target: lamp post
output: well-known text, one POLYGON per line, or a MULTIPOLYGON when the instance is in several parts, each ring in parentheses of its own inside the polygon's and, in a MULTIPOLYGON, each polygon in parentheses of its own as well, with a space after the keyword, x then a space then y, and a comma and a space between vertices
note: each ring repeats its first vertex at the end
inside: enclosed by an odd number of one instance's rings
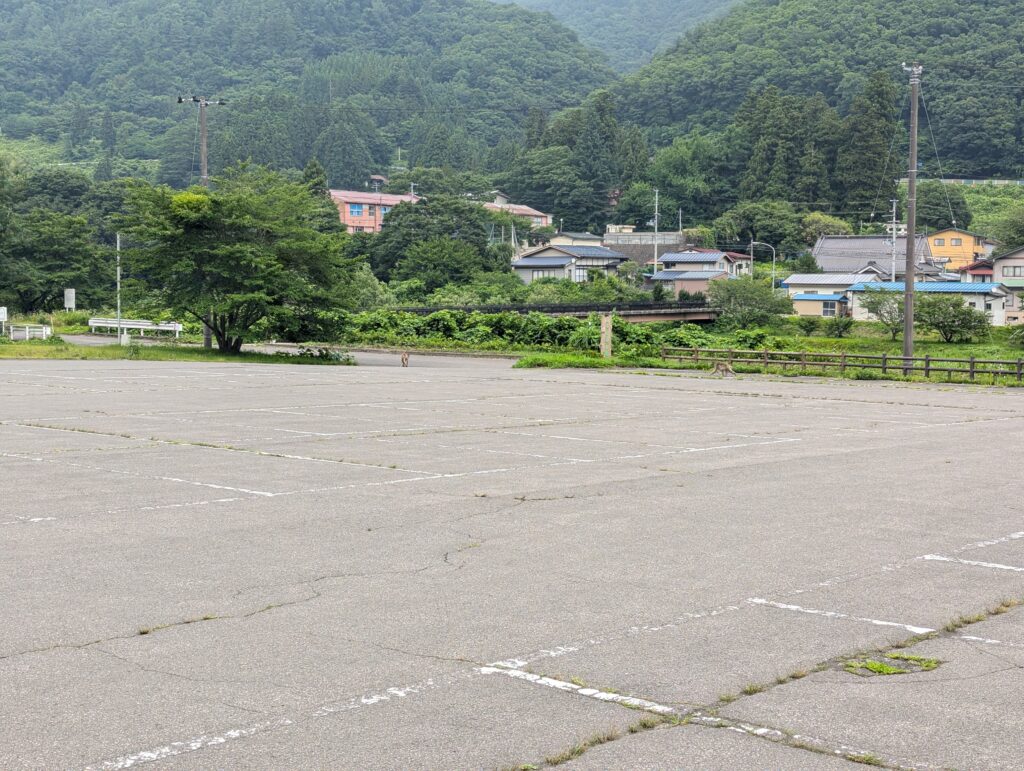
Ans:
POLYGON ((776 275, 776 264, 777 252, 775 247, 770 244, 763 242, 751 241, 750 243, 752 260, 751 265, 751 275, 753 278, 753 246, 766 246, 772 250, 772 262, 771 285, 774 292, 775 287, 776 275))
POLYGON ((117 334, 118 346, 123 345, 122 328, 122 314, 121 291, 122 276, 121 265, 121 235, 118 231, 116 235, 116 306, 117 334))

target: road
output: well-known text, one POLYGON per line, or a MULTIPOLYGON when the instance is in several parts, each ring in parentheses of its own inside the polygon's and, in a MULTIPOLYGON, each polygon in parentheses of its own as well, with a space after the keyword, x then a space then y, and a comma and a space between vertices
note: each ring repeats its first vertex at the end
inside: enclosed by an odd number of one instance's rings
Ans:
POLYGON ((837 769, 858 767, 850 758, 898 768, 1023 768, 1024 610, 1003 601, 1024 598, 1024 530, 1013 453, 1024 425, 1024 391, 864 382, 511 369, 509 361, 418 357, 404 370, 373 354, 358 367, 111 361, 7 361, 0 363, 0 638, 0 767, 5 769, 242 768, 422 769, 542 767, 567 760, 563 768, 837 769), (908 673, 875 675, 856 663, 871 659, 908 673))

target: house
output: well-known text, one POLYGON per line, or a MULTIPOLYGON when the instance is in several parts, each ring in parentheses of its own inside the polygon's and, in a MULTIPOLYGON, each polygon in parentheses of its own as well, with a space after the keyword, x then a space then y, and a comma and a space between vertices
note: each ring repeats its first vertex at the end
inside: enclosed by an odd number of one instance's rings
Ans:
MULTIPOLYGON (((996 283, 968 282, 940 282, 916 282, 914 286, 916 296, 927 294, 950 294, 959 295, 966 305, 988 313, 994 326, 1004 326, 1006 322, 1005 303, 1008 293, 1004 287, 996 283)), ((899 292, 904 292, 904 282, 869 282, 851 286, 847 294, 850 300, 850 315, 857 320, 868 320, 872 318, 863 306, 862 302, 865 292, 869 289, 876 289, 899 292)))
POLYGON ((1024 322, 1024 247, 999 254, 992 259, 993 281, 1002 285, 1009 293, 1007 308, 1007 324, 1018 324, 1024 322))
POLYGON ((380 232, 384 216, 394 207, 403 202, 416 203, 421 199, 414 195, 393 195, 374 192, 339 190, 331 190, 330 195, 339 211, 340 219, 350 233, 365 232, 380 232))
MULTIPOLYGON (((877 266, 888 274, 892 272, 893 252, 893 238, 889 235, 823 235, 818 240, 813 250, 812 254, 820 268, 827 273, 856 273, 870 265, 877 266)), ((932 258, 928 239, 920 234, 915 240, 915 253, 918 263, 929 264, 932 258)), ((895 258, 898 275, 902 272, 906 257, 907 239, 905 235, 895 239, 895 258)), ((936 273, 941 272, 941 266, 932 265, 936 273)))
POLYGON ((526 284, 542 278, 551 278, 570 279, 579 283, 587 281, 592 270, 608 275, 615 275, 619 265, 629 260, 626 256, 601 246, 563 246, 547 245, 527 251, 512 263, 513 272, 526 284))
POLYGON ((812 292, 791 294, 790 297, 793 303, 794 314, 800 316, 809 316, 830 318, 849 315, 849 300, 845 295, 836 293, 828 294, 812 292))
POLYGON ((991 238, 972 232, 956 228, 949 228, 926 235, 932 259, 938 262, 945 262, 947 268, 956 271, 960 268, 984 258, 990 257, 996 246, 996 242, 991 238))
POLYGON ((960 267, 958 271, 958 277, 961 282, 971 283, 972 282, 992 282, 994 276, 993 263, 991 259, 982 259, 967 265, 960 267))
POLYGON ((653 258, 656 250, 659 257, 663 254, 678 251, 684 251, 692 247, 692 242, 687 234, 675 231, 660 232, 646 231, 637 232, 635 226, 609 224, 603 239, 603 245, 625 254, 632 260, 642 265, 653 258))
POLYGON ((793 274, 781 283, 793 301, 795 315, 827 317, 842 316, 847 314, 848 304, 846 293, 850 287, 856 284, 877 280, 877 274, 867 272, 848 274, 793 274))
POLYGON ((508 213, 513 216, 529 220, 533 228, 549 227, 552 223, 552 215, 541 212, 529 206, 512 203, 507 195, 499 191, 494 191, 494 201, 482 204, 489 211, 508 213))
POLYGON ((655 271, 645 282, 647 286, 661 285, 674 297, 678 296, 681 291, 690 294, 702 294, 707 295, 712 281, 737 278, 724 270, 713 269, 701 270, 666 270, 655 271))
POLYGON ((603 240, 601 236, 595 235, 590 233, 574 232, 559 232, 550 238, 549 242, 551 245, 564 246, 603 246, 603 240))
POLYGON ((694 249, 681 252, 672 252, 659 256, 656 266, 653 258, 645 263, 657 270, 662 268, 668 271, 723 271, 733 276, 737 276, 749 273, 751 260, 749 255, 705 249, 694 249))

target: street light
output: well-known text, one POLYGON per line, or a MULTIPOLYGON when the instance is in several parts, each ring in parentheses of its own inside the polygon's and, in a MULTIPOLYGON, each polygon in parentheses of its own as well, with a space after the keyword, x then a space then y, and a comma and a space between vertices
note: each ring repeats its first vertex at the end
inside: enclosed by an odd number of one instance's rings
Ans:
POLYGON ((775 288, 776 274, 776 259, 777 255, 776 248, 770 244, 764 242, 750 241, 751 257, 751 274, 753 277, 753 246, 765 246, 771 249, 773 254, 772 263, 771 283, 773 292, 775 288))

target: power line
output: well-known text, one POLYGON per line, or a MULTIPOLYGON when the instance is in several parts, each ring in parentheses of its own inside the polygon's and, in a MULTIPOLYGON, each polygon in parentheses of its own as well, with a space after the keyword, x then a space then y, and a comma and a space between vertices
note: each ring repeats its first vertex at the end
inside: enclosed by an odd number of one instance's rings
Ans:
MULTIPOLYGON (((927 122, 939 173, 939 182, 944 181, 944 175, 942 169, 942 164, 933 128, 931 119, 928 112, 927 103, 922 90, 921 97, 921 103, 925 113, 926 122, 927 122)), ((958 225, 953 212, 947 186, 943 184, 942 188, 947 205, 949 216, 954 227, 958 225)))

